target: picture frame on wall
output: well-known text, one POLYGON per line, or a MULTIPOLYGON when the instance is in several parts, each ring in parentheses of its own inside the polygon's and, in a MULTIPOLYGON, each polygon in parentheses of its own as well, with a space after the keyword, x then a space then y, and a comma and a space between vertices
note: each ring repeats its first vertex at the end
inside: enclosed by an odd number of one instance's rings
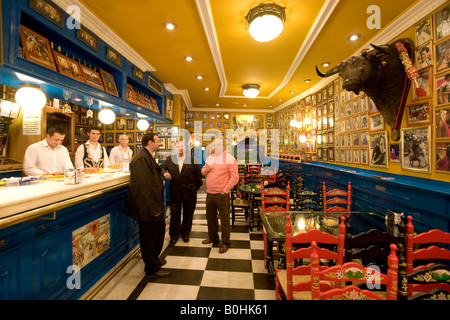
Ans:
POLYGON ((440 172, 450 173, 450 141, 446 141, 448 142, 440 142, 435 144, 435 150, 436 158, 435 171, 440 172))
POLYGON ((70 77, 74 79, 84 83, 84 78, 82 73, 81 68, 78 62, 67 57, 53 50, 53 52, 58 71, 60 73, 70 77))
POLYGON ((155 128, 155 132, 158 136, 163 137, 163 136, 168 137, 178 137, 178 126, 164 125, 156 125, 155 128))
POLYGON ((107 49, 106 55, 107 59, 111 61, 115 64, 120 67, 122 67, 122 63, 123 59, 122 55, 120 55, 117 51, 112 48, 108 46, 107 49))
POLYGON ((51 2, 46 0, 29 0, 29 7, 62 29, 64 28, 65 16, 65 11, 60 8, 51 2))
POLYGON ((135 66, 133 66, 133 76, 142 81, 143 81, 144 76, 144 72, 139 68, 135 66))
POLYGON ((173 99, 170 98, 166 96, 165 111, 165 118, 168 120, 173 120, 173 99))
POLYGON ((390 143, 389 148, 389 161, 392 162, 400 162, 400 154, 401 156, 400 148, 400 144, 398 143, 390 143))
POLYGON ((408 126, 430 124, 432 120, 432 107, 430 99, 429 101, 425 101, 417 104, 409 105, 406 107, 407 113, 407 122, 408 126))
POLYGON ((432 51, 431 42, 429 42, 415 49, 415 62, 417 70, 422 69, 428 67, 433 64, 432 62, 433 54, 432 56, 432 51))
POLYGON ((450 67, 450 61, 449 57, 450 53, 450 38, 446 40, 445 41, 435 45, 434 54, 435 52, 435 72, 438 73, 447 71, 450 67))
POLYGON ((415 33, 415 38, 416 46, 419 46, 425 43, 430 40, 432 35, 431 28, 431 21, 430 17, 427 17, 427 18, 423 20, 416 25, 414 29, 415 33))
POLYGON ((450 12, 450 5, 447 5, 447 6, 443 8, 435 14, 434 20, 435 22, 435 40, 437 41, 444 38, 445 37, 450 34, 450 30, 447 26, 450 12))
POLYGON ((166 138, 162 138, 158 141, 160 141, 160 149, 167 149, 166 138))
POLYGON ((369 131, 371 132, 384 130, 385 128, 384 120, 383 116, 379 113, 379 114, 370 115, 369 124, 369 131))
POLYGON ((109 73, 102 69, 100 69, 100 74, 104 85, 105 91, 116 96, 118 96, 118 92, 113 75, 109 73))
POLYGON ((439 76, 436 76, 435 80, 436 96, 436 106, 444 105, 450 102, 450 73, 446 73, 439 76))
POLYGON ((402 169, 407 170, 427 173, 431 173, 431 150, 430 146, 431 132, 431 126, 424 127, 402 128, 402 157, 401 161, 402 165, 402 169))
POLYGON ((98 51, 98 47, 99 39, 95 34, 88 29, 82 25, 77 30, 76 36, 78 40, 79 40, 95 51, 98 51))
POLYGON ((20 35, 21 43, 23 47, 23 52, 26 59, 40 65, 48 68, 52 70, 57 71, 56 65, 54 59, 50 45, 48 39, 42 36, 28 28, 20 24, 20 35), (41 54, 37 54, 38 51, 41 54))
POLYGON ((432 75, 433 77, 432 67, 428 67, 428 68, 422 70, 418 72, 418 76, 417 80, 420 86, 420 88, 411 88, 413 93, 413 100, 427 99, 432 97, 432 75))
POLYGON ((104 91, 104 89, 102 81, 99 73, 85 66, 80 64, 80 68, 84 78, 86 84, 88 84, 96 88, 104 91))
POLYGON ((445 109, 440 109, 435 111, 435 137, 436 139, 445 138, 450 138, 450 108, 443 108, 445 109))
POLYGON ((375 167, 389 168, 388 167, 387 154, 386 150, 387 146, 387 131, 372 133, 369 134, 369 165, 375 167))

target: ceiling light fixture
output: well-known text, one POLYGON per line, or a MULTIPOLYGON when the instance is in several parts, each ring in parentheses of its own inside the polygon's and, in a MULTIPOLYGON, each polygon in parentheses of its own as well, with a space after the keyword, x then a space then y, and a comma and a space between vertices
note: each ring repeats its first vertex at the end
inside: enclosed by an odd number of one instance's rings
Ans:
POLYGON ((245 96, 249 98, 255 98, 257 95, 258 97, 260 86, 257 84, 246 84, 242 86, 244 96, 245 96))
POLYGON ((147 130, 149 126, 149 122, 146 119, 142 118, 137 121, 137 128, 141 131, 145 131, 147 130))
POLYGON ((200 80, 204 79, 203 78, 203 76, 201 75, 197 75, 196 78, 200 80))
POLYGON ((204 88, 205 91, 209 91, 210 89, 207 87, 204 88))
POLYGON ((357 40, 361 35, 358 33, 350 35, 347 39, 353 41, 357 40))
POLYGON ((33 110, 37 111, 41 109, 45 106, 47 99, 45 95, 39 86, 30 84, 22 84, 21 88, 16 92, 15 97, 17 103, 23 108, 29 110, 33 110))
POLYGON ((274 39, 280 35, 283 29, 283 25, 286 18, 285 10, 286 9, 277 4, 274 3, 270 4, 261 4, 251 9, 246 16, 246 20, 250 35, 256 40, 260 42, 265 42, 270 41, 274 39))
POLYGON ((328 62, 325 62, 323 63, 322 64, 323 67, 327 67, 332 63, 328 62))
POLYGON ((305 83, 310 83, 311 81, 311 79, 305 79, 305 81, 304 79, 305 83))
POLYGON ((187 56, 186 55, 185 60, 189 62, 193 60, 193 57, 189 56, 187 56))
POLYGON ((114 122, 116 116, 113 110, 107 108, 103 108, 98 114, 98 117, 100 121, 104 124, 110 124, 114 122))
POLYGON ((175 24, 171 22, 167 22, 164 24, 166 29, 169 30, 174 30, 176 26, 175 25, 175 24))

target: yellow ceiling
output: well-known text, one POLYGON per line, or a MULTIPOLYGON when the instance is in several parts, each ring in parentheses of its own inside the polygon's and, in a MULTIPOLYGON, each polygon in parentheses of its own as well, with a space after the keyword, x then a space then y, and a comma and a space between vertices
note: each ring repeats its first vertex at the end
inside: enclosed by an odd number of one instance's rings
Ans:
POLYGON ((316 84, 320 79, 315 72, 315 66, 327 61, 333 65, 349 57, 376 35, 380 30, 367 28, 366 22, 370 15, 366 11, 369 5, 379 5, 381 14, 381 30, 420 0, 280 0, 276 3, 286 8, 286 19, 283 31, 279 37, 269 42, 261 43, 254 40, 248 33, 245 18, 249 10, 263 1, 245 0, 131 0, 124 1, 112 0, 79 0, 82 4, 97 17, 156 70, 151 72, 161 81, 187 93, 188 105, 193 109, 211 109, 272 110, 316 84), (252 99, 244 98, 241 87, 247 83, 257 83, 261 87, 259 97, 252 99), (362 34, 356 42, 347 41, 347 36, 354 32, 362 34), (168 21, 174 22, 177 27, 172 31, 165 30, 164 23, 168 21), (184 58, 189 55, 194 57, 194 61, 186 62, 184 58), (203 75, 203 80, 197 80, 196 75, 203 75), (305 83, 304 79, 311 79, 310 83, 305 83), (211 90, 205 91, 205 86, 211 90))

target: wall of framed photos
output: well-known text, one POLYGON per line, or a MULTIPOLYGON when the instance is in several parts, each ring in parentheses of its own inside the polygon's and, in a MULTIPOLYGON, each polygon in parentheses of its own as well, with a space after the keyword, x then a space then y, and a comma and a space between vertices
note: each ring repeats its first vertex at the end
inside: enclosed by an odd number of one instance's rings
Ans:
POLYGON ((391 128, 387 125, 371 99, 362 92, 358 95, 342 89, 342 78, 339 77, 310 95, 280 110, 275 113, 275 125, 280 131, 280 157, 300 155, 304 161, 313 161, 330 162, 348 166, 446 181, 450 181, 450 33, 448 24, 450 5, 446 4, 420 19, 416 24, 393 39, 408 38, 415 42, 415 58, 413 62, 418 74, 419 91, 412 83, 409 93, 403 115, 401 126, 401 137, 399 141, 393 141, 390 136, 391 128), (311 119, 311 124, 295 129, 289 125, 291 120, 304 121, 305 117, 311 119), (307 139, 305 143, 300 143, 299 139, 300 135, 305 135, 307 139))

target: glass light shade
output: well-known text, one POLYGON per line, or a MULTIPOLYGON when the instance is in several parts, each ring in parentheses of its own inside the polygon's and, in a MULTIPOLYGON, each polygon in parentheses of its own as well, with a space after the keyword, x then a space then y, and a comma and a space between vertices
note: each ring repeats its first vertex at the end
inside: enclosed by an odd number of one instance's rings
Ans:
POLYGON ((256 18, 250 23, 249 28, 249 32, 252 37, 256 40, 260 42, 265 42, 270 41, 274 39, 280 35, 283 29, 283 24, 282 20, 278 17, 274 15, 267 14, 256 18))
POLYGON ((115 118, 116 117, 114 112, 110 109, 103 109, 99 112, 98 116, 100 121, 105 124, 110 124, 114 122, 115 118))
POLYGON ((290 126, 293 127, 297 127, 297 123, 299 123, 294 119, 293 118, 290 122, 290 126))
POLYGON ((259 90, 256 88, 247 88, 243 90, 243 94, 247 97, 250 98, 254 98, 259 95, 259 90))
POLYGON ((311 119, 309 118, 305 118, 304 120, 304 124, 307 125, 311 124, 311 119))
POLYGON ((38 110, 42 109, 45 105, 47 100, 45 94, 38 87, 32 86, 23 86, 16 92, 15 97, 16 101, 19 105, 25 109, 30 110, 38 110))
POLYGON ((302 122, 301 121, 297 121, 296 126, 296 128, 300 129, 302 126, 302 122))
POLYGON ((137 121, 137 127, 140 131, 144 131, 148 129, 149 125, 148 121, 145 119, 141 119, 137 121))

